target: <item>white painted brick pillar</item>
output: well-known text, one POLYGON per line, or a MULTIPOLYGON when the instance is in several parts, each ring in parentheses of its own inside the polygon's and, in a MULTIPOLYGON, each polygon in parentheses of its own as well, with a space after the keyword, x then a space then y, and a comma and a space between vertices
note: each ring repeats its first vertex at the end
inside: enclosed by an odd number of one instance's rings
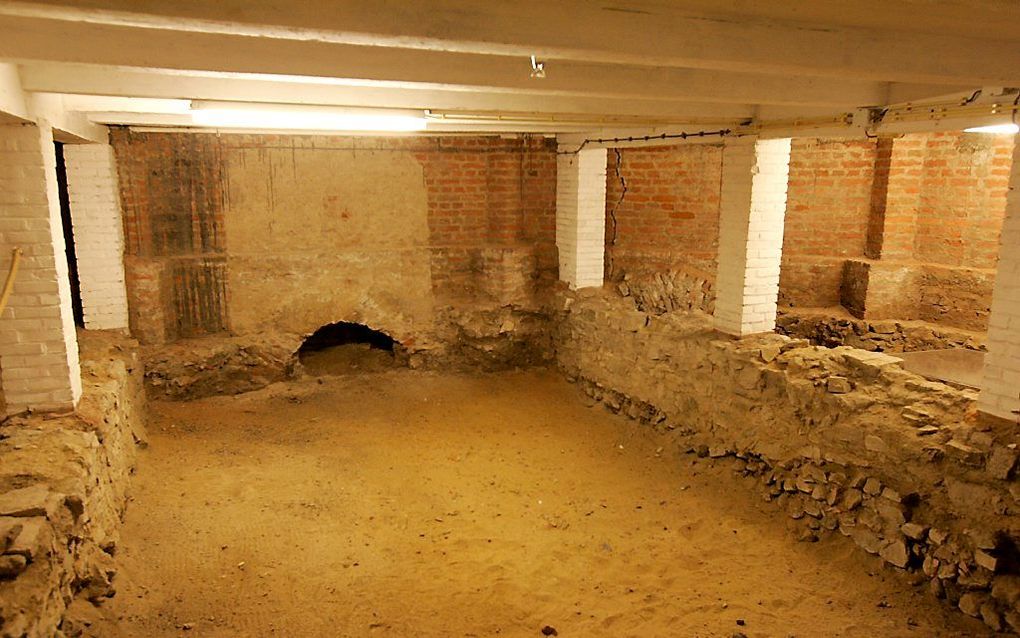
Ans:
POLYGON ((1020 142, 1014 150, 1012 170, 1007 198, 1006 215, 1001 233, 998 266, 994 287, 982 384, 979 396, 978 407, 981 412, 1014 422, 1020 420, 1020 142))
POLYGON ((29 408, 42 411, 74 408, 81 394, 81 377, 58 195, 55 152, 51 127, 42 125, 0 125, 0 278, 6 277, 13 247, 20 247, 24 254, 8 305, 0 319, 0 370, 7 414, 13 414, 29 408))
POLYGON ((126 329, 128 325, 128 310, 123 257, 124 239, 116 166, 112 147, 105 144, 64 145, 64 155, 85 327, 89 329, 126 329))
POLYGON ((582 149, 579 153, 559 155, 557 169, 556 241, 559 255, 560 279, 568 283, 571 289, 602 286, 604 275, 607 149, 582 149))
POLYGON ((719 331, 738 336, 773 331, 775 327, 791 145, 791 139, 761 140, 751 137, 726 140, 723 155, 722 186, 720 205, 720 231, 714 324, 719 331))

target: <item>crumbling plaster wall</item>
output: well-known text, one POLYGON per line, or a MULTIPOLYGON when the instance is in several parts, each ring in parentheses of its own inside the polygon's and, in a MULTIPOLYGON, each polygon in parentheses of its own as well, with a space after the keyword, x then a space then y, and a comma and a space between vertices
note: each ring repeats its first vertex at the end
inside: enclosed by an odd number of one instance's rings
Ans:
MULTIPOLYGON (((358 322, 390 334, 409 350, 413 365, 441 359, 492 365, 532 361, 546 350, 540 301, 556 278, 555 223, 556 156, 554 143, 543 138, 361 138, 263 135, 149 134, 115 130, 111 136, 118 160, 126 229, 126 264, 133 334, 149 345, 199 337, 234 338, 225 348, 275 346, 283 339, 295 350, 303 337, 323 325, 339 321, 358 322)), ((197 346, 206 356, 233 357, 205 340, 197 346)), ((174 376, 172 361, 161 376, 174 376)))
POLYGON ((1020 425, 981 430, 973 421, 975 393, 927 381, 902 369, 897 358, 847 347, 828 349, 771 333, 737 340, 715 334, 709 317, 698 312, 652 315, 639 311, 628 301, 599 290, 563 295, 556 339, 557 362, 566 374, 608 407, 673 434, 680 449, 733 462, 738 473, 757 478, 763 498, 780 506, 800 528, 803 541, 837 531, 895 567, 923 574, 932 593, 996 628, 1020 629, 1020 579, 1015 542, 1020 535, 1020 486, 1015 479, 1017 452, 1013 447, 1020 425))

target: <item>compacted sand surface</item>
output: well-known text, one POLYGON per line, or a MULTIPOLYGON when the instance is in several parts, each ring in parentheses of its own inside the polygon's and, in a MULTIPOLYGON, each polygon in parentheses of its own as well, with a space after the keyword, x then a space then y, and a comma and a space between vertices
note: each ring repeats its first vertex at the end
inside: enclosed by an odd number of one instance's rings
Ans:
POLYGON ((680 452, 668 436, 587 403, 577 389, 551 372, 458 376, 397 370, 385 373, 303 380, 240 396, 152 405, 151 446, 142 454, 119 550, 118 595, 106 603, 88 631, 102 637, 375 637, 489 637, 558 635, 565 637, 919 637, 987 635, 978 623, 948 610, 840 537, 798 544, 779 508, 762 502, 751 480, 734 476, 732 461, 701 459, 680 452))

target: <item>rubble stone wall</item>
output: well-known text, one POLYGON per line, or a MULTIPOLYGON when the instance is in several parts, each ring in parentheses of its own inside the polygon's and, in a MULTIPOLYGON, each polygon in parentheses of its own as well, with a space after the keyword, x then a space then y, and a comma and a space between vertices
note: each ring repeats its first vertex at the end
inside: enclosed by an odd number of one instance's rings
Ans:
POLYGON ((821 311, 799 311, 795 309, 784 309, 777 318, 777 332, 795 338, 807 339, 813 344, 827 347, 848 346, 864 350, 893 353, 955 348, 964 348, 974 350, 985 350, 986 334, 982 332, 961 330, 918 320, 865 320, 843 314, 834 314, 821 311))
POLYGON ((113 594, 114 561, 129 480, 136 456, 136 446, 145 441, 144 425, 145 401, 142 383, 142 368, 134 342, 117 334, 89 332, 80 335, 84 394, 76 413, 39 415, 27 414, 12 416, 0 425, 0 560, 0 638, 50 638, 73 634, 73 621, 64 617, 73 600, 99 601, 113 594))
POLYGON ((1015 480, 1017 426, 984 431, 974 421, 975 393, 926 380, 903 370, 896 357, 847 347, 828 349, 775 333, 735 340, 713 333, 709 316, 697 313, 669 313, 657 316, 638 311, 630 301, 599 292, 564 296, 555 341, 558 364, 567 375, 611 409, 673 433, 679 447, 704 456, 734 458, 739 471, 758 478, 762 497, 801 525, 802 541, 837 532, 896 568, 911 571, 937 596, 995 628, 1020 629, 1020 565, 1016 542, 1020 534, 1020 486, 1015 480))

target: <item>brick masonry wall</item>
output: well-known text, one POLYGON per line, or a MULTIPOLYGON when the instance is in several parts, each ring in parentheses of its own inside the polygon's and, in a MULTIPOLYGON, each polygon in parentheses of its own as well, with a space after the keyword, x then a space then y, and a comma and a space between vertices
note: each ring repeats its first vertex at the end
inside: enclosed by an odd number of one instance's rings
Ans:
POLYGON ((8 415, 30 408, 38 410, 63 410, 75 406, 81 394, 81 379, 57 189, 55 151, 51 129, 33 125, 0 125, 0 242, 4 272, 9 267, 11 250, 20 246, 24 255, 0 329, 0 370, 8 415))
MULTIPOLYGON (((1001 236, 1001 250, 995 284, 991 319, 988 334, 988 352, 986 356, 982 391, 979 397, 979 408, 983 411, 1011 422, 1020 422, 1020 249, 1020 190, 1020 164, 1014 164, 1007 202, 1007 213, 1001 236)), ((1014 162, 1020 162, 1020 146, 1016 147, 1013 156, 1014 162)))
POLYGON ((873 171, 876 159, 876 143, 872 140, 853 140, 800 138, 794 140, 791 155, 788 200, 784 234, 780 292, 782 304, 806 307, 839 306, 841 275, 845 258, 864 256, 872 194, 873 171))
POLYGON ((85 325, 87 329, 122 329, 128 327, 128 311, 123 260, 124 247, 123 226, 116 169, 112 148, 104 144, 65 145, 64 152, 78 272, 80 281, 85 325))
POLYGON ((303 333, 331 321, 361 321, 405 339, 425 330, 440 309, 482 303, 498 305, 530 303, 537 290, 556 279, 555 210, 556 158, 552 143, 542 138, 363 138, 257 135, 139 134, 117 129, 112 137, 118 161, 126 228, 126 259, 132 330, 142 341, 156 343, 228 331, 245 334, 273 328, 303 333))
POLYGON ((688 144, 674 146, 614 149, 608 153, 606 200, 606 262, 608 279, 615 280, 627 273, 639 274, 650 271, 692 270, 713 282, 715 276, 718 242, 722 155, 722 144, 688 144))
MULTIPOLYGON (((923 320, 973 330, 983 330, 987 322, 997 243, 1013 141, 1007 136, 943 133, 878 139, 798 139, 793 141, 780 289, 780 305, 800 307, 833 307, 845 301, 844 261, 881 259, 893 262, 872 277, 876 290, 873 300, 881 317, 923 320), (901 300, 914 304, 907 310, 901 300), (899 288, 908 281, 910 290, 899 288)), ((611 149, 607 173, 607 269, 612 267, 614 280, 629 272, 647 280, 649 271, 676 279, 676 271, 692 271, 713 286, 717 258, 721 156, 719 145, 689 144, 666 147, 611 149)))
POLYGON ((980 269, 995 269, 998 255, 999 237, 1003 222, 1014 142, 1012 135, 964 134, 938 133, 926 137, 913 257, 920 262, 980 269))

